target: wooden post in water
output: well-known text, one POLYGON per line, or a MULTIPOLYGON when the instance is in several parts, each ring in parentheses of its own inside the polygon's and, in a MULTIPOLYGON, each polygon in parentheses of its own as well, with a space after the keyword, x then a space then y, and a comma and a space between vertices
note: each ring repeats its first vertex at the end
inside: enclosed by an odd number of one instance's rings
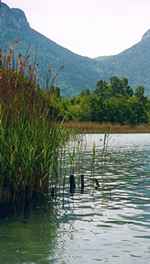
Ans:
POLYGON ((76 188, 75 177, 73 174, 71 174, 69 179, 70 189, 70 193, 73 194, 74 193, 76 188))
POLYGON ((51 198, 53 199, 55 196, 55 188, 53 186, 51 189, 51 198))
POLYGON ((98 179, 94 178, 95 185, 95 189, 98 189, 100 186, 98 179))
POLYGON ((84 175, 82 174, 80 179, 81 187, 81 193, 84 193, 84 175))

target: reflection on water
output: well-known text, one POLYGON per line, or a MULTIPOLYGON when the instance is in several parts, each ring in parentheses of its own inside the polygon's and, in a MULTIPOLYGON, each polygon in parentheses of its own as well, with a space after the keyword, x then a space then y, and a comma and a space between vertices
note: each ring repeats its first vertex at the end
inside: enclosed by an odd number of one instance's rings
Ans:
POLYGON ((66 187, 63 207, 60 201, 54 211, 46 212, 38 210, 28 220, 24 219, 18 220, 8 220, 0 224, 0 263, 7 264, 34 264, 38 263, 43 264, 53 263, 60 264, 78 264, 82 263, 91 264, 99 263, 116 264, 136 263, 139 264, 148 264, 150 257, 150 135, 112 135, 109 139, 107 154, 104 153, 102 158, 103 139, 103 135, 86 135, 87 146, 83 155, 80 156, 78 169, 75 172, 77 183, 76 191, 74 195, 69 196, 68 192, 69 188, 66 187), (85 180, 84 187, 84 192, 80 190, 79 176, 84 173, 85 180), (94 162, 94 167, 92 168, 92 160, 93 142, 95 142, 96 150, 94 162), (96 178, 98 185, 94 183, 96 178))
MULTIPOLYGON (((0 263, 15 264, 31 263, 44 264, 52 263, 51 258, 53 257, 57 234, 57 222, 53 221, 48 214, 44 214, 44 212, 35 212, 30 218, 26 219, 22 218, 23 219, 17 219, 5 220, 5 223, 0 222, 0 263)), ((52 211, 49 215, 53 215, 52 211)))

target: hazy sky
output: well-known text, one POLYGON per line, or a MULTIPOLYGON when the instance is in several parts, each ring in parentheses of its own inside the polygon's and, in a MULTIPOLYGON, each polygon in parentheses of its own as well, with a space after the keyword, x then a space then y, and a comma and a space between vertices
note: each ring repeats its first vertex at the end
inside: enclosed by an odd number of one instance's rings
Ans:
POLYGON ((24 10, 32 27, 63 46, 79 54, 91 57, 97 57, 95 56, 115 54, 131 46, 135 43, 139 41, 142 36, 150 27, 150 0, 1 0, 12 7, 18 7, 24 10))

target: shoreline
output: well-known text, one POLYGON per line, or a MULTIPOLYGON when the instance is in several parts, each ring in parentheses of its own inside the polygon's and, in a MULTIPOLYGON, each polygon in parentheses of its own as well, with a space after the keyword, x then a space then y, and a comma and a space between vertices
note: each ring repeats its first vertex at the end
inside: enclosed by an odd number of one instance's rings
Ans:
POLYGON ((108 133, 112 134, 119 133, 117 134, 130 133, 150 133, 150 124, 132 125, 125 125, 117 124, 105 123, 87 122, 66 122, 63 124, 64 128, 77 130, 81 133, 108 133))

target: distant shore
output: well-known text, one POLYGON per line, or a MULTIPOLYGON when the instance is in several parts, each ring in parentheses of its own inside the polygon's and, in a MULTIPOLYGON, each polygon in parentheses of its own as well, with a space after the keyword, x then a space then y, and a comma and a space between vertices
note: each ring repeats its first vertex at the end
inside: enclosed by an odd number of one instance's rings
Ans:
POLYGON ((67 122, 63 124, 65 128, 76 129, 82 133, 150 133, 150 124, 132 125, 125 125, 117 124, 105 123, 87 122, 67 122))

